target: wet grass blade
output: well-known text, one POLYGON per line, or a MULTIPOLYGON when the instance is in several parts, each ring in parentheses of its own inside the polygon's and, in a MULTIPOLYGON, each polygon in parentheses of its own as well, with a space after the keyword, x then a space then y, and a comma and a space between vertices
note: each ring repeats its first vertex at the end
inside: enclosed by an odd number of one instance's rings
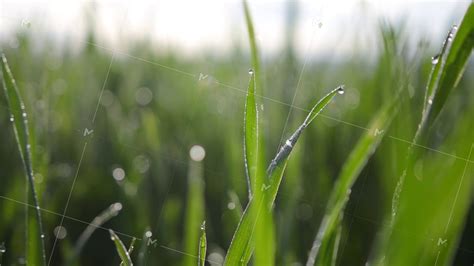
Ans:
POLYGON ((201 226, 201 234, 199 242, 199 253, 198 258, 199 262, 198 265, 203 266, 205 266, 206 258, 207 243, 206 234, 205 221, 204 221, 201 226))
POLYGON ((247 0, 242 0, 243 4, 244 12, 249 40, 251 55, 251 60, 254 73, 257 77, 256 82, 256 95, 262 95, 263 88, 261 82, 260 63, 258 55, 258 49, 256 41, 255 32, 252 18, 248 4, 247 0))
POLYGON ((122 203, 115 203, 110 205, 107 209, 103 211, 97 216, 96 216, 79 237, 75 245, 74 250, 74 254, 69 260, 69 265, 79 256, 83 249, 85 245, 97 228, 101 228, 101 226, 112 218, 118 215, 122 208, 122 203))
POLYGON ((123 243, 115 233, 113 230, 109 229, 109 231, 111 238, 115 245, 117 252, 119 255, 122 261, 123 265, 128 266, 132 266, 133 264, 131 260, 130 255, 127 250, 124 244, 123 243))
MULTIPOLYGON (((198 256, 199 250, 197 243, 199 242, 201 222, 204 220, 205 205, 204 200, 203 166, 201 161, 195 161, 192 157, 189 163, 188 178, 187 201, 185 219, 185 226, 184 230, 185 234, 185 240, 184 242, 185 252, 194 256, 183 256, 183 265, 190 266, 196 266, 196 257, 198 256)), ((196 147, 195 145, 192 149, 196 147)))
POLYGON ((255 245, 254 233, 256 225, 261 221, 265 214, 271 214, 271 208, 276 197, 281 180, 290 154, 300 135, 309 124, 324 108, 334 97, 337 93, 343 93, 343 88, 340 86, 329 93, 316 103, 304 121, 285 143, 271 162, 267 170, 266 179, 261 188, 262 196, 258 198, 254 197, 250 200, 238 225, 234 235, 224 262, 225 265, 246 265, 250 259, 255 245), (264 215, 259 214, 264 213, 264 215))
POLYGON ((255 88, 256 90, 255 74, 251 70, 250 75, 250 79, 246 97, 244 121, 244 148, 246 172, 249 189, 249 199, 252 195, 252 193, 258 193, 257 189, 258 183, 262 182, 257 180, 259 175, 257 174, 259 162, 259 141, 258 110, 255 98, 255 88))
MULTIPOLYGON (((414 138, 413 143, 425 145, 428 137, 428 130, 440 113, 450 93, 458 84, 464 72, 465 67, 474 45, 474 4, 471 4, 468 9, 459 27, 453 26, 449 32, 443 44, 440 54, 436 55, 433 59, 434 64, 427 84, 422 117, 414 138)), ((406 168, 399 180, 392 199, 392 224, 397 213, 400 194, 403 188, 405 177, 413 177, 414 164, 421 155, 420 149, 415 149, 413 144, 409 149, 407 159, 406 168)))
POLYGON ((442 51, 430 77, 427 90, 427 96, 425 100, 425 107, 427 119, 429 126, 434 121, 440 112, 452 90, 456 88, 463 74, 469 57, 470 57, 474 44, 474 4, 471 3, 459 27, 455 26, 451 29, 446 38, 442 51))
POLYGON ((258 55, 258 51, 253 23, 247 1, 243 0, 243 5, 247 28, 250 46, 252 67, 249 71, 250 79, 246 99, 244 129, 245 127, 245 146, 244 144, 245 154, 246 172, 249 185, 249 200, 252 196, 252 193, 259 193, 258 189, 261 185, 265 174, 264 170, 265 164, 265 150, 263 134, 259 133, 260 124, 258 107, 259 105, 256 96, 262 96, 263 90, 261 79, 260 63, 258 55))
POLYGON ((314 265, 319 255, 320 250, 330 250, 333 244, 334 235, 342 219, 342 216, 350 195, 351 189, 357 178, 371 156, 376 150, 398 109, 398 96, 393 102, 385 106, 375 117, 370 124, 369 130, 361 137, 349 156, 344 165, 334 186, 327 205, 326 211, 315 239, 312 246, 306 265, 310 266, 314 265))
POLYGON ((40 208, 35 186, 31 148, 27 114, 26 109, 17 86, 7 62, 5 55, 3 53, 1 57, 2 82, 10 114, 10 120, 13 124, 13 129, 18 148, 25 171, 27 182, 27 190, 26 194, 27 202, 35 206, 35 215, 30 215, 26 207, 27 222, 25 226, 27 227, 26 232, 26 252, 26 257, 29 264, 36 265, 46 265, 46 257, 44 245, 44 235, 40 208))
MULTIPOLYGON (((129 255, 133 252, 135 243, 136 242, 136 238, 134 237, 131 242, 127 252, 128 252, 129 255)), ((120 264, 120 266, 123 266, 124 264, 123 260, 120 264)))

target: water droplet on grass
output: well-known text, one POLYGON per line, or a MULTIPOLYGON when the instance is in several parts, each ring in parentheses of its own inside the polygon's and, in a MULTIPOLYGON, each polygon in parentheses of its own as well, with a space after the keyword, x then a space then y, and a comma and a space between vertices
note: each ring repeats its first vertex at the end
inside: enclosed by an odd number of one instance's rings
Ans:
POLYGON ((14 115, 10 116, 10 122, 14 122, 14 116, 12 116, 14 115))
POLYGON ((4 244, 3 241, 0 245, 0 253, 5 253, 6 251, 6 249, 4 244))
POLYGON ((339 86, 337 89, 337 93, 341 95, 344 94, 345 90, 344 92, 344 87, 343 86, 339 86))
POLYGON ((431 63, 433 64, 437 64, 439 60, 440 55, 438 54, 434 56, 431 58, 431 63))
POLYGON ((254 74, 254 70, 250 68, 248 71, 249 74, 252 75, 254 74))
POLYGON ((204 220, 203 223, 201 225, 200 229, 204 231, 206 227, 206 223, 204 220))
POLYGON ((152 237, 152 232, 151 231, 147 231, 145 234, 146 237, 148 238, 152 237))
POLYGON ((227 204, 227 208, 230 210, 234 210, 235 208, 235 203, 234 202, 230 202, 227 204))

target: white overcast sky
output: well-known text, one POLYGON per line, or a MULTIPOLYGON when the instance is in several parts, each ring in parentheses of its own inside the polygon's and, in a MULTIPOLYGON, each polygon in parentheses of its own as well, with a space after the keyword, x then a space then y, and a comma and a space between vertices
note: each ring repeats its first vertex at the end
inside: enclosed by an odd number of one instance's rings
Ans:
MULTIPOLYGON (((99 35, 98 44, 110 48, 126 49, 127 43, 137 38, 149 38, 156 50, 177 49, 184 54, 195 54, 207 49, 217 53, 225 52, 235 40, 245 44, 247 38, 241 2, 236 0, 122 0, 84 1, 58 0, 48 1, 0 0, 0 38, 11 41, 15 29, 22 28, 34 36, 44 36, 47 32, 59 42, 77 44, 84 40, 87 19, 83 12, 89 7, 94 6, 99 35)), ((379 1, 342 0, 338 1, 298 1, 299 11, 294 42, 300 55, 305 54, 324 54, 336 52, 343 55, 361 46, 370 52, 377 37, 377 23, 382 18, 395 24, 405 22, 414 40, 427 38, 435 44, 440 42, 451 25, 458 23, 467 7, 471 1, 409 1, 405 0, 379 1), (319 22, 323 23, 321 29, 317 26, 319 22), (355 38, 359 40, 359 45, 354 43, 355 38)), ((249 0, 251 11, 253 16, 260 46, 263 53, 270 54, 277 51, 283 44, 285 18, 287 1, 279 0, 249 0)))

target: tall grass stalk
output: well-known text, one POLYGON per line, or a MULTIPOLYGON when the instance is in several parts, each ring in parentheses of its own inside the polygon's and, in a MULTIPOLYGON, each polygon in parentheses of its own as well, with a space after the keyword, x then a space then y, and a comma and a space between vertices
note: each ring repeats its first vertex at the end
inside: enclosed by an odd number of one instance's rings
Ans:
POLYGON ((465 67, 474 45, 474 4, 471 3, 466 13, 460 26, 453 26, 448 33, 442 46, 440 53, 432 58, 433 67, 426 87, 425 97, 421 119, 411 145, 408 151, 405 170, 401 176, 393 195, 392 204, 392 225, 396 218, 399 202, 399 198, 403 188, 406 177, 413 178, 415 164, 422 154, 422 150, 415 147, 415 145, 426 145, 428 140, 429 130, 441 111, 451 91, 456 88, 464 72, 465 67))
MULTIPOLYGON (((257 224, 262 224, 269 221, 269 216, 271 215, 272 207, 276 197, 290 153, 297 142, 301 134, 306 128, 335 96, 344 92, 343 87, 341 86, 333 90, 316 103, 304 121, 285 143, 281 148, 272 161, 267 169, 265 181, 260 189, 262 193, 261 197, 257 199, 254 197, 249 201, 239 224, 235 232, 224 262, 225 265, 238 265, 247 264, 252 254, 255 245, 254 232, 257 224)), ((253 87, 249 85, 249 90, 253 87)))
POLYGON ((334 186, 327 205, 325 214, 322 221, 317 235, 313 243, 306 265, 311 266, 316 264, 321 265, 335 265, 334 254, 337 254, 338 244, 340 236, 340 227, 345 207, 349 199, 353 185, 370 158, 377 148, 384 136, 392 120, 398 109, 398 96, 395 100, 385 105, 378 113, 371 122, 368 130, 359 140, 345 162, 334 186), (320 260, 316 259, 321 256, 320 260))
POLYGON ((184 251, 194 256, 183 256, 183 265, 188 266, 196 266, 196 258, 199 253, 199 246, 195 243, 199 243, 201 223, 204 219, 205 206, 204 199, 204 191, 203 168, 202 160, 205 157, 199 158, 199 156, 193 157, 193 150, 204 153, 203 147, 195 145, 191 149, 191 158, 189 162, 187 196, 187 201, 185 219, 185 226, 184 230, 185 234, 184 251))
POLYGON ((10 114, 10 120, 13 124, 13 129, 20 156, 25 170, 27 183, 26 190, 26 200, 28 203, 31 196, 35 210, 35 215, 29 215, 28 206, 25 209, 27 220, 25 225, 26 227, 26 256, 28 264, 37 265, 46 265, 46 256, 44 242, 44 236, 41 213, 37 192, 36 193, 32 156, 27 114, 25 106, 4 54, 1 57, 2 78, 2 82, 10 114))

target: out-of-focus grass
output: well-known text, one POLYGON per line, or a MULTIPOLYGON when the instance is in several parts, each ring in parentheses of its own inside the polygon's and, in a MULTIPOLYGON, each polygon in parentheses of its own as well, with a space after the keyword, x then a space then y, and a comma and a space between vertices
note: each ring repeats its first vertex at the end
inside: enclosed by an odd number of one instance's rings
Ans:
MULTIPOLYGON (((236 226, 237 201, 247 205, 248 195, 244 164, 243 119, 250 55, 238 46, 223 58, 206 53, 200 58, 181 58, 178 53, 159 52, 144 41, 126 51, 134 56, 188 73, 182 73, 119 54, 112 66, 100 104, 93 134, 83 161, 67 215, 88 222, 113 202, 122 202, 122 213, 102 226, 134 236, 139 236, 150 227, 154 233, 136 244, 141 247, 131 254, 131 260, 140 265, 181 265, 184 257, 198 254, 182 254, 173 250, 183 251, 187 235, 182 229, 187 211, 188 171, 188 148, 198 142, 206 149, 206 162, 203 172, 208 262, 222 262, 236 226), (115 180, 111 174, 115 168, 125 169, 125 179, 115 180), (227 191, 236 192, 231 205, 227 191), (198 81, 199 73, 211 75, 198 81)), ((423 46, 411 49, 406 44, 420 37, 412 35, 408 29, 386 25, 381 27, 380 45, 372 60, 358 54, 340 61, 330 59, 309 61, 290 121, 300 121, 308 112, 309 100, 323 93, 323 89, 343 81, 347 86, 344 96, 327 106, 324 113, 308 127, 290 161, 273 209, 276 232, 276 263, 288 264, 305 262, 314 237, 323 218, 328 199, 346 159, 378 110, 403 87, 399 113, 374 154, 353 185, 342 221, 337 263, 343 265, 363 264, 369 259, 376 233, 383 228, 385 217, 391 213, 391 196, 405 164, 406 153, 415 132, 424 102, 424 90, 432 66, 431 58, 436 52, 423 46)), ((423 147, 414 146, 424 154, 415 165, 416 178, 406 185, 400 201, 401 218, 394 226, 391 245, 386 249, 388 258, 398 258, 398 254, 405 254, 398 262, 412 262, 416 254, 419 264, 433 265, 437 256, 439 264, 463 265, 471 262, 474 219, 472 208, 472 158, 466 163, 472 143, 473 83, 473 67, 468 63, 463 77, 449 96, 440 94, 444 106, 431 125, 430 138, 423 147)), ((44 209, 59 212, 63 208, 84 141, 83 129, 90 126, 90 120, 110 62, 109 52, 93 45, 84 45, 79 52, 69 48, 55 49, 55 44, 44 41, 44 49, 35 50, 36 42, 24 31, 18 31, 18 49, 1 41, 30 115, 30 128, 40 204, 44 209)), ((2 262, 7 265, 20 262, 24 257, 24 206, 9 199, 23 201, 25 181, 21 161, 10 154, 18 153, 12 130, 2 130, 0 155, 2 184, 0 188, 0 243, 5 242, 6 251, 2 262)), ((265 98, 256 97, 264 106, 260 130, 266 133, 266 154, 273 154, 278 143, 292 97, 292 87, 302 63, 290 44, 282 57, 269 57, 261 63, 260 69, 265 98)), ((107 231, 99 229, 85 245, 78 262, 84 265, 105 265, 120 261, 107 231)), ((66 241, 75 243, 87 225, 65 218, 66 238, 59 241, 57 249, 67 249, 66 241)), ((54 240, 53 232, 61 217, 44 211, 43 217, 47 255, 54 240)), ((4 112, 0 112, 1 129, 11 128, 5 98, 1 96, 4 112)), ((65 252, 56 252, 51 264, 61 265, 67 260, 65 252)), ((200 243, 197 239, 193 244, 197 251, 200 243)), ((132 240, 120 235, 125 244, 132 240)), ((97 42, 96 36, 91 35, 90 42, 97 42)))

